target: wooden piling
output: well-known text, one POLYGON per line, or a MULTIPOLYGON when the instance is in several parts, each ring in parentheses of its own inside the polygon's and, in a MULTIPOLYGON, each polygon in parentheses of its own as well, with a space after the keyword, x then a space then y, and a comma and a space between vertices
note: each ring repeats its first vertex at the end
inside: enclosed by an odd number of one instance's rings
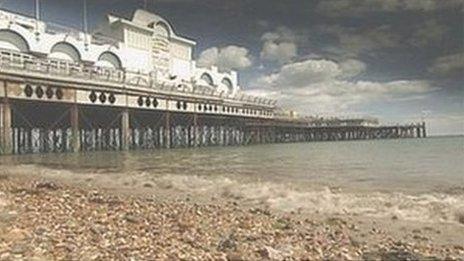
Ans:
POLYGON ((164 142, 165 148, 170 148, 172 144, 171 139, 172 130, 171 129, 171 119, 170 112, 166 112, 165 114, 165 118, 164 135, 164 142))
POLYGON ((75 104, 71 106, 70 111, 70 116, 71 136, 71 148, 72 152, 79 152, 81 148, 80 137, 79 139, 80 134, 79 125, 79 110, 78 106, 75 104))
POLYGON ((122 112, 121 117, 121 134, 122 138, 121 143, 122 150, 129 150, 130 148, 130 116, 129 111, 128 109, 124 109, 122 112))
POLYGON ((1 101, 0 102, 0 149, 1 149, 0 153, 3 154, 12 154, 13 152, 13 148, 12 125, 12 116, 11 105, 7 97, 1 101))

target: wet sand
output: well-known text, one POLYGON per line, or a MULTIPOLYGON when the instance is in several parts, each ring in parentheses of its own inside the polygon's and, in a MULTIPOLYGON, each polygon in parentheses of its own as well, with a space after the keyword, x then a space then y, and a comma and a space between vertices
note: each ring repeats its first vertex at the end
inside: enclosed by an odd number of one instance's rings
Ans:
POLYGON ((36 171, 24 167, 19 169, 11 169, 0 173, 0 260, 26 259, 31 260, 70 259, 77 260, 128 259, 241 260, 256 260, 267 259, 276 260, 301 259, 360 260, 402 260, 445 259, 464 260, 464 225, 458 222, 419 222, 398 217, 378 217, 328 212, 311 212, 299 209, 277 209, 258 197, 252 199, 222 190, 215 193, 194 184, 192 190, 184 189, 169 179, 159 179, 158 182, 130 177, 109 177, 103 173, 88 175, 66 175, 62 169, 58 175, 52 171, 36 171))

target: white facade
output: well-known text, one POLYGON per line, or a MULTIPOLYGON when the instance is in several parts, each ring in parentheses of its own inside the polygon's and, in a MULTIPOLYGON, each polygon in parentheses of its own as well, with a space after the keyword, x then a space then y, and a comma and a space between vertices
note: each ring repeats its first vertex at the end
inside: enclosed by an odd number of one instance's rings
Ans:
POLYGON ((220 93, 225 96, 234 96, 238 94, 239 89, 236 71, 220 72, 216 67, 208 68, 198 68, 192 57, 196 42, 176 35, 170 23, 161 17, 143 10, 137 10, 130 20, 108 14, 106 24, 101 25, 93 34, 86 34, 80 31, 44 23, 33 18, 0 10, 0 49, 8 50, 68 63, 92 65, 98 67, 123 70, 127 73, 133 72, 149 75, 155 79, 158 84, 173 84, 192 89, 198 86, 220 93))

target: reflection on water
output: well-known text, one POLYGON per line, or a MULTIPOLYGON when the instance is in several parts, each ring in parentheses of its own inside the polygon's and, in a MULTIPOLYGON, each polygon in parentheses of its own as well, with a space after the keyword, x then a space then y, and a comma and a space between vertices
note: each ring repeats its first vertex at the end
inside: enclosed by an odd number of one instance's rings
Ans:
POLYGON ((131 173, 142 172, 152 174, 196 175, 205 176, 225 176, 231 178, 302 184, 310 186, 327 185, 358 190, 362 189, 396 191, 426 191, 432 189, 445 189, 449 187, 464 186, 464 137, 455 137, 451 138, 437 138, 406 140, 389 140, 375 141, 280 144, 240 147, 222 147, 149 151, 115 152, 99 152, 83 154, 56 154, 0 157, 0 165, 37 164, 54 168, 63 168, 77 172, 118 173, 131 173))

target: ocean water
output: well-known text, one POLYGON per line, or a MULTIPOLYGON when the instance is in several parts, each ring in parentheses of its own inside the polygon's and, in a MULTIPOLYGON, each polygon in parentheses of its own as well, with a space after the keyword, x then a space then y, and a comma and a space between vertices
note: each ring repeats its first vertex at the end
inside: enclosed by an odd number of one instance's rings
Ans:
POLYGON ((438 222, 455 222, 457 216, 464 207, 464 137, 441 137, 439 138, 362 141, 276 144, 239 147, 221 147, 148 151, 114 152, 95 152, 83 154, 55 154, 0 157, 0 166, 3 171, 39 171, 52 175, 90 176, 106 180, 122 186, 130 180, 136 189, 145 182, 152 182, 155 189, 168 189, 181 193, 211 195, 240 199, 253 204, 264 204, 283 211, 303 211, 316 213, 366 215, 385 217, 394 215, 405 219, 438 222))

